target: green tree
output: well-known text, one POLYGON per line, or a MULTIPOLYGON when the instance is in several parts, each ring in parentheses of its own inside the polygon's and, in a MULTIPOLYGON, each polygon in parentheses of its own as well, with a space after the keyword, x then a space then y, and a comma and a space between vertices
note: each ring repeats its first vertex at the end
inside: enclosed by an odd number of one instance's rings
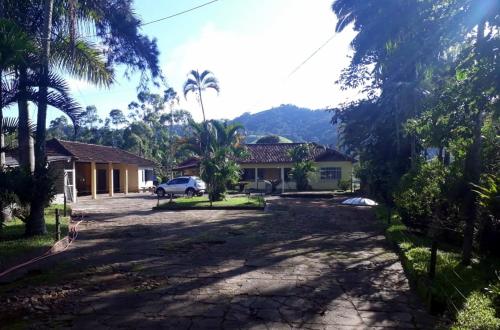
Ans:
MULTIPOLYGON (((69 67, 68 73, 81 77, 86 72, 85 78, 93 80, 105 72, 109 72, 108 68, 116 64, 124 64, 129 69, 138 70, 142 73, 141 80, 143 84, 159 75, 158 52, 155 42, 138 33, 138 29, 141 23, 133 14, 130 1, 126 0, 119 0, 112 3, 106 2, 78 2, 78 6, 74 6, 75 2, 60 0, 53 2, 55 8, 52 22, 51 31, 47 32, 47 27, 42 18, 46 18, 48 5, 44 7, 38 3, 27 0, 21 1, 8 1, 4 3, 8 8, 9 17, 14 17, 28 34, 44 40, 43 35, 60 37, 52 42, 54 50, 58 44, 70 51, 53 51, 55 63, 64 63, 63 68, 69 67), (89 45, 82 40, 77 41, 75 34, 75 26, 84 26, 96 32, 96 38, 100 40, 105 50, 106 64, 92 67, 98 70, 88 70, 91 66, 81 65, 99 57, 102 52, 86 53, 87 57, 82 61, 76 61, 76 54, 81 54, 82 46, 89 45)), ((49 61, 45 47, 41 49, 35 59, 33 67, 41 73, 37 85, 43 96, 49 72, 44 69, 49 61)), ((25 111, 28 76, 28 68, 21 67, 19 71, 19 90, 20 98, 19 103, 25 111)), ((43 222, 43 207, 39 206, 41 199, 35 199, 32 215, 33 228, 43 228, 39 224, 43 222)), ((37 141, 38 145, 37 162, 39 170, 44 167, 45 157, 43 150, 44 141, 37 141)), ((44 115, 45 101, 42 99, 41 110, 38 114, 41 119, 44 115)), ((45 134, 40 127, 38 137, 45 134)), ((45 129, 45 123, 38 122, 45 129)), ((28 234, 35 234, 30 229, 28 234)), ((40 179, 40 185, 45 184, 40 179)), ((100 82, 107 81, 103 78, 100 82)), ((41 98, 36 99, 40 102, 41 98)))
POLYGON ((461 181, 463 199, 457 196, 451 200, 463 214, 455 220, 457 228, 465 219, 463 255, 463 264, 469 264, 473 244, 474 230, 477 226, 478 203, 471 189, 471 184, 478 184, 483 166, 481 138, 484 117, 491 113, 498 103, 498 56, 494 54, 500 38, 498 32, 500 8, 498 1, 491 0, 479 1, 472 0, 408 1, 374 1, 336 0, 332 7, 338 18, 337 31, 341 31, 351 24, 358 33, 351 43, 355 53, 349 66, 343 73, 340 80, 346 88, 354 87, 363 88, 368 98, 364 100, 349 104, 335 113, 334 120, 341 122, 342 139, 348 148, 359 156, 361 165, 359 175, 372 194, 390 205, 394 202, 393 195, 405 173, 416 170, 420 161, 426 158, 429 148, 437 148, 439 161, 453 169, 445 184, 449 186, 461 181))
POLYGON ((111 123, 116 127, 128 123, 127 119, 125 117, 124 113, 119 109, 114 109, 110 111, 109 116, 111 120, 111 123))
POLYGON ((183 92, 186 99, 189 93, 194 93, 196 96, 201 108, 203 116, 203 121, 206 122, 205 112, 202 95, 204 91, 208 89, 212 89, 219 93, 220 91, 219 83, 217 79, 211 71, 205 70, 200 74, 198 70, 193 70, 189 73, 187 81, 184 84, 183 88, 183 92))
POLYGON ((307 144, 301 144, 290 150, 289 156, 292 158, 293 166, 290 172, 291 177, 296 181, 297 190, 302 191, 309 189, 309 175, 316 171, 314 163, 311 159, 311 155, 310 146, 307 144))
POLYGON ((239 132, 243 127, 237 124, 229 124, 226 122, 212 120, 202 123, 190 122, 191 135, 180 141, 182 149, 191 151, 201 159, 201 177, 207 183, 208 187, 209 198, 211 202, 220 200, 224 198, 228 183, 234 183, 239 179, 240 173, 240 169, 238 165, 234 160, 236 156, 243 155, 244 151, 242 147, 242 142, 243 138, 239 132))

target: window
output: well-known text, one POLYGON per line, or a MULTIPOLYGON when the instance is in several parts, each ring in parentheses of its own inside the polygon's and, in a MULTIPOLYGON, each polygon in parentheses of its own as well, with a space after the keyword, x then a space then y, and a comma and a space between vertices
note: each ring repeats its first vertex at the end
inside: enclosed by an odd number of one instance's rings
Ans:
POLYGON ((255 171, 252 167, 252 169, 245 168, 244 170, 243 168, 242 180, 245 181, 251 181, 255 180, 255 171))
POLYGON ((149 181, 153 181, 154 179, 154 175, 152 170, 144 170, 144 179, 145 177, 144 181, 146 182, 149 181))
POLYGON ((189 183, 189 180, 191 179, 187 178, 178 178, 176 184, 185 184, 189 183))
POLYGON ((341 168, 339 167, 329 167, 327 168, 320 168, 320 174, 321 180, 340 180, 342 176, 341 175, 341 168))

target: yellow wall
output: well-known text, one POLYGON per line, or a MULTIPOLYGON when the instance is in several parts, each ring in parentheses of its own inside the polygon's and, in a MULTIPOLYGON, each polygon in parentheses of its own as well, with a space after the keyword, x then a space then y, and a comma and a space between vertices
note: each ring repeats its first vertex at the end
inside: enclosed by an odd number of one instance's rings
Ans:
POLYGON ((138 167, 137 165, 126 165, 128 166, 129 186, 129 192, 139 192, 139 188, 138 167))
MULTIPOLYGON (((125 168, 128 167, 128 176, 129 192, 139 192, 138 165, 113 164, 113 169, 120 170, 120 192, 125 192, 125 168)), ((79 163, 77 162, 75 167, 76 171, 77 190, 79 195, 83 194, 87 195, 91 193, 91 170, 90 163, 79 163)), ((106 183, 105 181, 106 190, 109 191, 108 168, 108 164, 96 163, 96 172, 99 170, 106 170, 106 183)))
MULTIPOLYGON (((316 162, 315 165, 317 169, 317 173, 312 174, 310 178, 310 183, 313 190, 332 190, 338 188, 338 180, 321 180, 319 172, 320 168, 337 167, 341 167, 342 176, 341 181, 351 181, 353 169, 353 163, 346 161, 333 161, 331 162, 316 162)), ((280 163, 278 164, 242 164, 239 166, 243 169, 253 169, 257 168, 264 169, 264 178, 262 179, 271 180, 280 179, 280 168, 291 168, 294 166, 290 163, 280 163)), ((290 189, 293 185, 287 185, 287 189, 290 189)))

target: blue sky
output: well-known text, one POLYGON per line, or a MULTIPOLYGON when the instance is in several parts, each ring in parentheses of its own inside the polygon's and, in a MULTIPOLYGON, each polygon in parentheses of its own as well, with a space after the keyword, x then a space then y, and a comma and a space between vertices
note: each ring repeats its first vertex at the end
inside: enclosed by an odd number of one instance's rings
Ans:
MULTIPOLYGON (((257 112, 282 104, 290 103, 315 109, 334 106, 357 97, 356 91, 342 91, 334 84, 342 68, 348 65, 349 43, 355 34, 350 30, 335 36, 332 41, 298 71, 289 77, 290 73, 314 51, 333 35, 336 19, 330 8, 332 0, 220 0, 212 4, 180 16, 143 27, 143 32, 149 36, 157 38, 160 51, 160 63, 169 85, 179 92, 190 69, 212 70, 220 81, 221 93, 207 92, 205 98, 208 118, 233 118, 245 112, 257 112)), ((110 110, 117 108, 126 111, 128 103, 135 99, 138 76, 128 80, 119 73, 116 84, 109 89, 99 89, 77 80, 69 79, 74 96, 83 106, 95 105, 102 117, 106 117, 110 110)), ((135 0, 136 13, 146 22, 170 15, 204 3, 209 0, 135 0)), ((202 117, 196 101, 188 96, 188 100, 181 99, 179 107, 190 111, 197 120, 202 117)), ((52 108, 48 121, 60 114, 52 108)))

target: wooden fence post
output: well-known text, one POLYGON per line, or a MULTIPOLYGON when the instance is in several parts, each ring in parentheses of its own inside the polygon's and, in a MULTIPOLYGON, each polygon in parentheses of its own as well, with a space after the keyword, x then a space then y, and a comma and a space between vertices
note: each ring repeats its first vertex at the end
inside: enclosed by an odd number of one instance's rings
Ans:
POLYGON ((56 241, 58 241, 62 238, 61 237, 60 220, 59 209, 57 209, 55 210, 55 214, 56 232, 56 241))
POLYGON ((67 200, 66 193, 64 193, 64 201, 63 212, 63 216, 66 217, 67 215, 67 200))
POLYGON ((437 254, 438 244, 436 240, 434 239, 433 239, 431 247, 431 255, 429 268, 429 272, 428 276, 432 281, 435 277, 436 268, 437 258, 437 254))

